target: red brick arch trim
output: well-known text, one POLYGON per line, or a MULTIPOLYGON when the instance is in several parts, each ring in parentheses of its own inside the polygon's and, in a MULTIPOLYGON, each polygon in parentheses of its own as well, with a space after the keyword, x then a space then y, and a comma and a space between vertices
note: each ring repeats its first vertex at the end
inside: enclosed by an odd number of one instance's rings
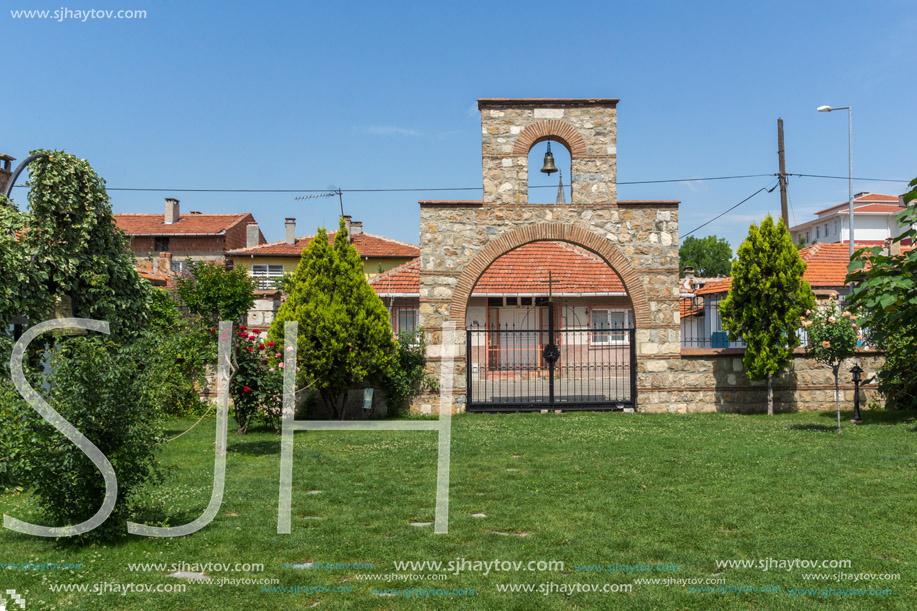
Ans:
POLYGON ((519 156, 526 156, 534 145, 544 140, 555 139, 566 145, 573 158, 586 155, 586 146, 584 138, 569 124, 560 120, 546 120, 531 124, 522 130, 515 142, 513 154, 519 156))
POLYGON ((496 259, 516 248, 535 241, 561 241, 580 246, 598 255, 620 276, 633 305, 635 323, 638 328, 651 325, 649 305, 644 287, 637 273, 630 263, 610 241, 597 234, 581 228, 561 223, 540 223, 513 230, 491 241, 479 251, 463 270, 456 284, 450 304, 450 319, 460 325, 465 325, 466 308, 473 289, 478 280, 496 259))

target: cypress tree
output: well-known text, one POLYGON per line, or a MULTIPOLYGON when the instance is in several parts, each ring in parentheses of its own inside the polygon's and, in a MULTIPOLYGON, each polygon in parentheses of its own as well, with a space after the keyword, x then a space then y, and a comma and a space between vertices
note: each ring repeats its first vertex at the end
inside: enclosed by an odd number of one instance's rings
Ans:
POLYGON ((350 242, 345 224, 342 218, 332 246, 325 229, 321 228, 303 252, 292 282, 289 297, 281 306, 269 332, 271 340, 282 346, 284 335, 284 322, 298 320, 298 363, 305 377, 309 378, 334 417, 343 419, 347 391, 355 384, 376 378, 386 371, 395 352, 387 309, 365 278, 359 253, 350 242))
POLYGON ((784 224, 776 223, 769 214, 759 227, 751 224, 748 236, 738 250, 738 257, 732 267, 732 281, 728 296, 718 305, 722 322, 732 341, 742 338, 746 345, 743 361, 748 377, 753 380, 767 379, 768 394, 767 413, 773 416, 773 376, 783 370, 790 361, 793 349, 801 344, 796 332, 801 325, 801 317, 815 305, 814 295, 808 282, 802 278, 807 265, 799 255, 784 224))

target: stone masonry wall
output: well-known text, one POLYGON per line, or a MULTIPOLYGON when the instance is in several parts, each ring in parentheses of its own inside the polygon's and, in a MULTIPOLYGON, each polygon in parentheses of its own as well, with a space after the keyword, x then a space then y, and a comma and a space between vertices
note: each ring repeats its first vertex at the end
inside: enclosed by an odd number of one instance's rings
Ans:
MULTIPOLYGON (((723 354, 709 354, 683 355, 676 359, 652 359, 638 362, 638 370, 645 384, 644 388, 638 391, 638 411, 685 413, 717 412, 761 413, 766 411, 767 387, 766 381, 750 381, 746 375, 740 351, 723 354)), ((775 411, 807 411, 830 410, 835 408, 833 375, 830 368, 805 355, 803 351, 797 350, 787 370, 773 379, 775 411)), ((884 360, 879 354, 864 351, 841 367, 839 377, 842 409, 851 410, 854 390, 849 371, 855 361, 864 369, 861 379, 865 381, 873 377, 884 360)), ((861 408, 878 395, 875 383, 860 386, 861 408)))

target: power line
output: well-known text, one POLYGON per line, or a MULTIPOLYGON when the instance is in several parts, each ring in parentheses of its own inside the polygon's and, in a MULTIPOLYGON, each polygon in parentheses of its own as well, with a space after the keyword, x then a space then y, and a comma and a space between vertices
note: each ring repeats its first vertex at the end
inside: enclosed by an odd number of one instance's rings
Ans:
MULTIPOLYGON (((106 187, 107 191, 164 192, 205 192, 228 193, 327 193, 329 189, 241 189, 207 188, 173 188, 151 187, 106 187)), ((771 176, 775 176, 770 172, 769 174, 757 174, 728 176, 629 181, 616 181, 617 185, 630 185, 693 182, 727 180, 771 176)), ((356 189, 340 189, 336 191, 354 193, 399 192, 431 192, 454 191, 481 191, 484 187, 432 187, 430 188, 378 188, 356 189)), ((556 189, 557 185, 528 185, 529 188, 549 188, 556 189)), ((16 188, 23 188, 27 185, 16 185, 16 188)), ((564 187, 570 187, 568 182, 564 187)))
MULTIPOLYGON (((836 179, 849 180, 848 176, 815 175, 811 174, 800 174, 788 173, 787 176, 807 177, 829 179, 836 179)), ((853 180, 862 181, 891 182, 899 182, 908 183, 909 180, 890 179, 872 178, 862 178, 854 177, 853 180)))
POLYGON ((688 236, 725 215, 751 199, 761 192, 763 191, 772 192, 779 183, 779 179, 769 190, 766 186, 759 189, 744 199, 723 212, 688 232, 679 236, 683 238, 688 236))

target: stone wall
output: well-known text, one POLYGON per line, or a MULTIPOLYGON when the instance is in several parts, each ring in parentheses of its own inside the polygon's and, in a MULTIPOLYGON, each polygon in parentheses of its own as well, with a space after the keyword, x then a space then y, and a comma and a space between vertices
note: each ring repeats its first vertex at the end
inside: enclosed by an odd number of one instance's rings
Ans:
MULTIPOLYGON (((678 358, 645 359, 638 363, 638 411, 683 413, 718 412, 760 413, 766 411, 767 393, 767 381, 750 381, 745 373, 741 350, 687 350, 678 358)), ((804 351, 797 349, 787 370, 773 379, 775 411, 815 411, 835 408, 833 375, 830 368, 805 355, 804 351)), ((855 361, 864 369, 861 379, 865 381, 873 377, 882 363, 882 357, 874 352, 864 351, 841 367, 839 376, 842 408, 851 410, 854 390, 849 371, 855 361)), ((878 395, 874 382, 860 387, 861 408, 878 395)))

